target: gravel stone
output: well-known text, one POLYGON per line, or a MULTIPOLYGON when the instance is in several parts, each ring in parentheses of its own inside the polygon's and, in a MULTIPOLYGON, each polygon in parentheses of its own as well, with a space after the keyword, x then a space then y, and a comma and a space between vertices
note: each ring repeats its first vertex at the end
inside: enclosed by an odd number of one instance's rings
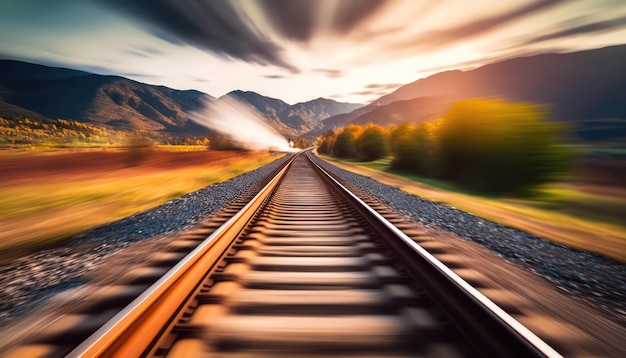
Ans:
MULTIPOLYGON (((159 206, 110 224, 98 227, 67 240, 65 246, 41 251, 24 257, 0 268, 0 327, 4 327, 12 321, 28 313, 54 294, 85 283, 85 275, 97 268, 99 262, 135 242, 164 235, 190 227, 211 213, 216 211, 267 176, 288 159, 282 158, 261 168, 244 174, 219 184, 215 184, 159 206)), ((486 220, 444 204, 433 202, 336 167, 318 158, 316 160, 321 166, 402 213, 427 227, 446 230, 487 247, 501 256, 546 278, 565 291, 603 305, 607 305, 626 315, 626 265, 591 253, 578 251, 553 243, 539 237, 486 220)))
POLYGON ((245 191, 269 176, 272 172, 289 159, 288 155, 260 168, 238 176, 221 183, 217 183, 151 209, 109 224, 97 227, 68 239, 55 248, 43 250, 20 258, 0 268, 0 327, 4 327, 11 321, 30 312, 48 298, 62 291, 86 283, 85 275, 97 267, 99 262, 133 243, 178 231, 188 228, 234 200, 245 191))
POLYGON ((503 257, 547 279, 565 291, 598 304, 611 306, 626 315, 626 265, 596 254, 574 250, 528 233, 492 222, 441 203, 434 202, 381 183, 370 178, 341 169, 316 157, 316 162, 329 171, 403 214, 431 228, 438 228, 450 231, 461 237, 483 245, 503 257))

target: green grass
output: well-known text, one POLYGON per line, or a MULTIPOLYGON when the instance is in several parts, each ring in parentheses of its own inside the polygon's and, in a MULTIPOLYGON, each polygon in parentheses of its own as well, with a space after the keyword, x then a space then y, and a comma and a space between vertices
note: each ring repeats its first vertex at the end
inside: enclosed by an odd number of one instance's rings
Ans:
POLYGON ((377 179, 382 182, 433 201, 445 203, 459 209, 498 223, 525 231, 574 248, 598 253, 626 263, 626 198, 619 195, 603 195, 577 190, 573 185, 566 183, 557 183, 540 186, 523 197, 498 197, 472 192, 441 181, 400 172, 390 171, 388 167, 389 159, 366 163, 325 157, 342 165, 348 165, 345 169, 377 179))
POLYGON ((626 218, 626 198, 594 194, 584 192, 565 187, 561 184, 549 184, 536 188, 532 196, 528 202, 529 206, 557 211, 561 213, 584 219, 605 223, 617 226, 626 230, 626 223, 623 218, 626 218))
MULTIPOLYGON (((340 159, 340 161, 369 168, 381 172, 385 172, 405 178, 414 182, 423 184, 435 188, 452 192, 472 195, 481 196, 492 199, 493 195, 474 191, 454 184, 446 181, 428 177, 421 176, 410 172, 399 170, 394 170, 390 168, 392 160, 391 156, 374 161, 368 162, 364 162, 348 159, 340 159)), ((326 157, 336 160, 339 159, 332 157, 326 157)))
POLYGON ((546 184, 533 188, 526 195, 517 197, 501 196, 475 191, 441 180, 420 176, 412 173, 390 169, 392 159, 388 157, 370 162, 363 162, 342 159, 341 161, 392 174, 430 187, 455 193, 468 195, 483 199, 498 200, 508 203, 540 209, 555 211, 575 217, 612 225, 626 229, 626 199, 588 193, 566 187, 563 183, 556 183, 546 184))

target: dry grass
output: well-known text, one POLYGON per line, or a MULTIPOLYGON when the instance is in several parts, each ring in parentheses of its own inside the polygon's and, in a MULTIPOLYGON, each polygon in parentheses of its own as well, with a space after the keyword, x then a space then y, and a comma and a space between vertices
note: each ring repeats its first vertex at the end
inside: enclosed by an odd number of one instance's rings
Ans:
MULTIPOLYGON (((370 166, 340 161, 323 155, 324 159, 341 168, 370 177, 380 182, 397 187, 405 191, 437 202, 441 202, 486 219, 528 232, 552 241, 575 249, 592 252, 626 263, 626 226, 615 223, 613 219, 605 222, 593 218, 594 211, 593 206, 587 209, 584 216, 579 209, 576 216, 548 208, 552 205, 546 205, 547 209, 543 209, 535 202, 497 198, 488 198, 469 194, 450 191, 414 181, 400 175, 392 174, 370 166)), ((609 202, 623 212, 626 202, 623 198, 607 198, 576 192, 576 195, 567 195, 571 199, 578 195, 576 203, 597 201, 598 205, 609 202)))
POLYGON ((119 170, 103 170, 101 174, 68 176, 67 174, 8 182, 0 185, 0 259, 7 259, 58 240, 81 231, 122 218, 159 205, 214 183, 221 182, 248 171, 255 169, 276 159, 267 153, 236 155, 228 160, 221 160, 203 165, 184 166, 180 167, 146 168, 141 166, 119 170))

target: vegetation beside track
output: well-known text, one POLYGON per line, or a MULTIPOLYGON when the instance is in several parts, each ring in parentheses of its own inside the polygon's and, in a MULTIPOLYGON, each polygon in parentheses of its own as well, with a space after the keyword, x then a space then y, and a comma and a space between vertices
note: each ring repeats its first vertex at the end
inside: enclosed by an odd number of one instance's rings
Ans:
POLYGON ((405 191, 437 202, 441 202, 486 219, 533 234, 572 248, 597 253, 621 262, 626 263, 626 224, 622 221, 626 211, 626 189, 614 189, 615 193, 602 195, 585 191, 567 184, 554 183, 539 187, 533 196, 523 198, 497 196, 478 193, 436 179, 420 177, 410 173, 389 170, 390 157, 371 162, 360 162, 348 159, 339 159, 323 155, 324 159, 344 169, 367 176, 389 185, 395 186, 405 191))
POLYGON ((153 148, 147 152, 99 151, 72 153, 68 150, 49 152, 10 152, 0 153, 0 167, 4 165, 7 169, 0 181, 0 227, 4 228, 0 234, 0 262, 48 245, 90 228, 117 220, 159 205, 214 183, 221 182, 269 163, 278 157, 266 152, 252 152, 232 153, 204 151, 180 151, 173 153, 169 150, 153 148), (25 169, 20 168, 34 162, 38 163, 25 169), (60 168, 65 161, 72 164, 60 168))

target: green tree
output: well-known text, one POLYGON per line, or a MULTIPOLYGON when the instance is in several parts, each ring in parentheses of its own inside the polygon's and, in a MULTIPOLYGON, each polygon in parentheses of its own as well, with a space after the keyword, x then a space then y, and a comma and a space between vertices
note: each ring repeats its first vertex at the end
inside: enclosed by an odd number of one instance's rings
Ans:
POLYGON ((388 155, 389 153, 389 149, 388 132, 381 126, 371 124, 367 126, 355 141, 357 153, 360 159, 364 161, 371 161, 379 159, 388 155))
POLYGON ((331 154, 336 138, 335 132, 332 130, 327 130, 320 136, 317 151, 321 154, 331 154))
POLYGON ((336 156, 342 158, 357 158, 357 153, 355 139, 360 135, 363 130, 363 128, 357 125, 352 124, 339 131, 336 139, 332 149, 332 153, 336 156))
POLYGON ((393 157, 390 168, 395 169, 413 171, 419 166, 419 161, 417 156, 418 146, 413 137, 414 126, 407 123, 404 123, 392 129, 390 133, 390 146, 393 157))
POLYGON ((346 157, 350 157, 354 158, 357 155, 355 142, 353 133, 346 131, 342 131, 337 137, 333 146, 332 152, 336 156, 341 158, 346 157))
POLYGON ((536 184, 550 180, 555 174, 566 168, 568 155, 561 143, 562 127, 555 123, 546 121, 546 107, 523 103, 510 103, 500 99, 476 99, 455 102, 441 122, 438 132, 442 168, 445 176, 461 183, 480 190, 495 192, 513 192, 522 191, 536 184))

